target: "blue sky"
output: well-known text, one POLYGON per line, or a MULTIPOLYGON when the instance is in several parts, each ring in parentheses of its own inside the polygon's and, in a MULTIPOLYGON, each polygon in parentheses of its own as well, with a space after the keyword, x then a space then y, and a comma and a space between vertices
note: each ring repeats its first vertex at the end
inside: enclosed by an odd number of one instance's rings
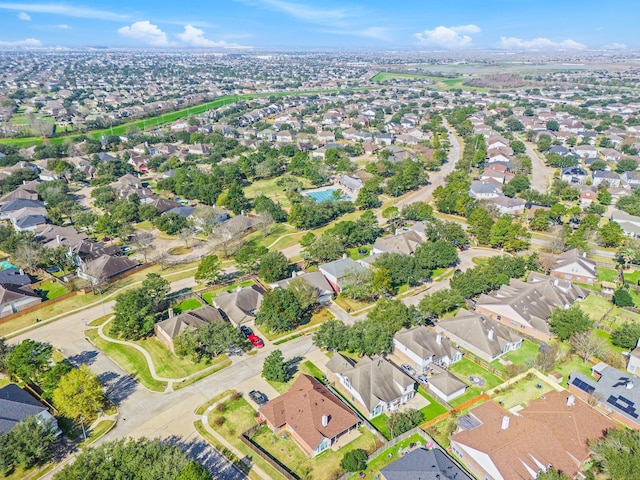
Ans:
POLYGON ((191 47, 202 48, 312 48, 317 47, 434 50, 463 50, 472 49, 545 50, 597 48, 640 48, 640 36, 636 34, 640 17, 640 2, 636 0, 536 0, 384 0, 189 0, 185 1, 147 0, 106 0, 102 2, 75 0, 68 2, 4 2, 0 0, 0 47, 75 46, 146 47, 177 48, 191 47))

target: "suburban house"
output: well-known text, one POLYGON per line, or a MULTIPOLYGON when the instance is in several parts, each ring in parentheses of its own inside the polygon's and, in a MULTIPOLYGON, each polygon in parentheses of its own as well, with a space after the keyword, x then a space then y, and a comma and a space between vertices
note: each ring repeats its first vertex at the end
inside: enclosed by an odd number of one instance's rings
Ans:
POLYGON ((355 261, 350 258, 343 257, 343 258, 318 266, 318 269, 325 277, 336 293, 340 293, 341 290, 350 277, 356 274, 366 271, 366 267, 355 261))
POLYGON ((34 233, 36 241, 42 244, 44 247, 54 249, 62 246, 69 248, 88 238, 86 234, 78 232, 73 226, 60 226, 50 224, 52 225, 44 225, 36 230, 34 233))
POLYGON ((77 272, 78 277, 88 280, 92 284, 99 284, 131 269, 139 265, 139 262, 129 257, 124 256, 118 257, 103 254, 96 259, 81 263, 77 272))
POLYGON ((273 288, 286 288, 291 282, 293 280, 298 278, 304 281, 315 289, 318 296, 318 304, 325 304, 330 302, 334 293, 333 289, 323 274, 319 272, 299 273, 294 271, 291 278, 287 278, 271 284, 269 285, 273 288))
POLYGON ((510 351, 515 350, 521 347, 523 340, 510 329, 492 319, 471 311, 460 309, 455 317, 446 318, 438 322, 435 327, 437 332, 448 338, 456 344, 488 362, 495 360, 510 351))
POLYGON ((224 321, 223 317, 217 309, 209 305, 204 306, 175 315, 172 315, 172 309, 170 312, 170 318, 155 324, 154 329, 157 338, 173 352, 175 350, 174 341, 180 334, 186 331, 195 330, 209 323, 213 323, 219 321, 224 321))
POLYGON ((255 313, 260 307, 263 297, 263 292, 256 284, 246 287, 238 287, 234 290, 230 291, 222 292, 216 296, 213 300, 215 306, 222 311, 223 315, 233 324, 237 327, 243 324, 249 323, 255 319, 255 313))
POLYGON ((640 430, 640 382, 636 376, 602 363, 592 367, 592 372, 596 378, 589 377, 576 371, 572 372, 569 376, 569 391, 585 401, 597 401, 598 407, 608 413, 610 417, 632 429, 640 430))
POLYGON ((403 363, 407 363, 419 373, 425 373, 433 364, 446 367, 462 358, 462 353, 453 346, 447 339, 443 339, 442 335, 424 326, 416 326, 403 329, 395 334, 393 340, 393 353, 403 361, 403 363))
POLYGON ((471 183, 470 188, 470 194, 472 198, 480 200, 485 199, 496 198, 502 194, 502 190, 500 185, 498 182, 491 180, 486 180, 482 181, 475 181, 471 183))
POLYGON ((9 284, 0 285, 0 318, 13 314, 39 304, 43 301, 40 296, 34 293, 30 285, 21 286, 9 284))
POLYGON ((31 279, 22 269, 18 270, 19 268, 11 267, 1 270, 0 271, 0 285, 11 285, 19 287, 23 287, 32 283, 31 279))
POLYGON ((417 232, 413 230, 409 230, 395 235, 389 235, 382 237, 376 239, 370 254, 392 253, 396 253, 408 255, 413 255, 418 247, 424 243, 422 236, 417 232))
POLYGON ((625 181, 626 181, 630 188, 636 188, 640 187, 640 172, 636 171, 629 171, 622 173, 621 177, 625 181))
POLYGON ((358 430, 360 419, 339 399, 315 378, 302 373, 294 382, 287 392, 270 401, 259 410, 260 416, 275 433, 282 431, 289 433, 296 442, 309 457, 313 457, 328 449, 341 439, 358 430))
POLYGON ((19 199, 23 199, 38 200, 39 196, 36 189, 37 185, 40 183, 37 179, 20 185, 15 189, 0 198, 0 205, 4 205, 8 203, 13 200, 19 199))
POLYGON ((577 249, 573 249, 556 256, 555 261, 550 270, 550 276, 553 277, 580 283, 588 284, 592 284, 597 280, 596 263, 586 257, 586 253, 582 253, 577 249))
POLYGON ((597 158, 598 152, 596 148, 594 146, 590 145, 578 145, 574 150, 576 154, 580 155, 581 158, 597 158))
POLYGON ((585 288, 574 285, 569 281, 531 272, 526 282, 516 279, 511 279, 508 285, 504 285, 498 290, 490 294, 482 294, 476 302, 476 312, 485 315, 521 333, 529 335, 546 342, 550 340, 551 334, 547 321, 555 308, 568 308, 577 300, 586 298, 589 293, 585 288))
POLYGON ((639 339, 636 346, 630 353, 628 359, 627 367, 627 371, 633 374, 637 374, 640 373, 640 339, 639 339))
POLYGON ((569 183, 580 184, 586 183, 589 176, 588 172, 584 169, 578 166, 568 167, 562 168, 561 173, 561 180, 569 183))
POLYGON ((446 452, 438 448, 428 450, 424 448, 418 448, 405 454, 380 470, 380 480, 429 480, 433 479, 448 480, 472 480, 471 476, 458 466, 446 452))
POLYGON ((622 179, 616 172, 604 171, 594 171, 592 174, 592 184, 597 187, 601 184, 606 182, 606 185, 610 187, 620 187, 622 179))
POLYGON ((0 436, 9 432, 13 429, 16 424, 30 417, 35 417, 39 424, 50 425, 51 429, 59 435, 61 434, 56 420, 48 411, 46 407, 28 393, 15 384, 10 384, 0 389, 0 436))
POLYGON ((614 221, 620 225, 625 235, 631 237, 640 237, 640 217, 629 214, 621 210, 614 210, 611 214, 610 220, 614 221))
POLYGON ((542 472, 552 467, 565 473, 570 478, 574 478, 590 455, 588 442, 602 437, 604 431, 617 427, 614 422, 572 395, 554 390, 531 402, 516 414, 510 413, 492 400, 474 408, 467 414, 458 419, 459 431, 451 437, 451 449, 477 478, 488 480, 511 480, 534 479, 542 472))
POLYGON ((502 215, 507 214, 515 216, 522 214, 525 210, 526 202, 525 200, 518 198, 512 198, 501 194, 497 197, 491 198, 486 202, 494 206, 495 206, 499 214, 502 215))
POLYGON ((415 381, 387 360, 377 355, 372 357, 364 356, 357 362, 336 352, 326 366, 346 392, 352 402, 356 403, 369 418, 373 418, 385 412, 396 412, 400 406, 404 404, 415 396, 415 381))

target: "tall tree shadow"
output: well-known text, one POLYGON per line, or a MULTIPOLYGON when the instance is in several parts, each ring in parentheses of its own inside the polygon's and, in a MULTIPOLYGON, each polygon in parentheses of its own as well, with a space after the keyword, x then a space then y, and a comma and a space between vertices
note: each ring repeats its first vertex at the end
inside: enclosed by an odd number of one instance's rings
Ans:
POLYGON ((98 376, 98 379, 105 388, 105 393, 111 402, 118 406, 132 394, 138 388, 138 383, 132 375, 121 375, 115 372, 109 371, 103 373, 98 376))
POLYGON ((94 363, 99 353, 95 350, 87 350, 73 356, 68 357, 68 361, 72 363, 74 366, 78 367, 82 365, 90 365, 94 363))

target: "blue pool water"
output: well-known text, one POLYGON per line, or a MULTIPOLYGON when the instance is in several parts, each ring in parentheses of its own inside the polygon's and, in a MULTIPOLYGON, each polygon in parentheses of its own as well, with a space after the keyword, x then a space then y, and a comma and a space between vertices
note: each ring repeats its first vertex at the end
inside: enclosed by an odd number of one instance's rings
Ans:
MULTIPOLYGON (((341 191, 337 189, 327 189, 327 190, 312 192, 305 192, 305 195, 313 199, 318 203, 326 201, 332 201, 332 196, 333 192, 341 191)), ((347 199, 344 195, 342 199, 347 199)))
POLYGON ((18 267, 5 260, 0 262, 0 270, 8 269, 9 268, 13 268, 18 269, 18 267))

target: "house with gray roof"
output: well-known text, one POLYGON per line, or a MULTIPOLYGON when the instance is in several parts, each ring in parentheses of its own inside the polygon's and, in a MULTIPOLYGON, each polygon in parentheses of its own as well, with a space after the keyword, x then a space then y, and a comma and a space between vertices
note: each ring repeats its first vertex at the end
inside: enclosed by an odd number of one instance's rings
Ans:
POLYGON ((623 231, 626 236, 633 237, 640 237, 640 217, 629 214, 621 210, 613 210, 609 219, 619 224, 623 231))
POLYGON ((502 194, 502 189, 496 182, 492 181, 475 181, 471 183, 469 192, 472 197, 476 199, 485 199, 496 198, 502 194))
POLYGON ((553 265, 550 270, 550 276, 584 284, 593 284, 597 279, 596 262, 587 258, 586 253, 581 252, 577 249, 573 249, 556 256, 553 265))
POLYGON ((329 303, 334 293, 333 289, 322 273, 317 271, 315 272, 302 273, 294 271, 291 277, 269 284, 273 288, 287 288, 294 279, 300 279, 308 284, 315 289, 318 296, 318 304, 324 304, 329 303))
POLYGON ((35 417, 38 423, 49 426, 57 435, 61 435, 56 419, 48 412, 47 408, 28 393, 15 384, 10 384, 0 389, 0 436, 9 432, 13 429, 16 424, 31 417, 35 417))
POLYGON ((424 243, 424 239, 416 230, 410 230, 396 234, 377 238, 371 251, 372 254, 391 253, 397 253, 407 255, 413 255, 418 247, 424 243))
POLYGON ((155 324, 154 329, 157 338, 169 348, 172 352, 175 350, 174 341, 182 332, 196 330, 209 323, 220 322, 224 320, 218 309, 209 305, 205 305, 196 309, 183 312, 177 315, 172 315, 172 309, 170 312, 170 318, 155 324))
POLYGON ((31 285, 31 280, 29 276, 23 272, 23 270, 15 268, 9 268, 0 270, 0 285, 14 285, 20 287, 27 285, 31 285))
POLYGON ((239 287, 234 290, 220 293, 213 300, 214 305, 218 308, 229 321, 237 327, 243 324, 247 324, 255 319, 255 313, 260 307, 264 293, 256 284, 246 287, 239 287))
POLYGON ((578 166, 572 166, 563 168, 562 167, 561 174, 561 180, 569 183, 580 184, 585 184, 589 176, 588 172, 584 169, 578 166))
POLYGON ((635 430, 640 430, 640 382, 636 376, 605 364, 593 366, 592 372, 595 378, 587 376, 574 370, 568 377, 569 390, 578 397, 586 401, 596 401, 599 408, 608 413, 610 417, 635 430))
POLYGON ((325 277, 336 293, 339 293, 346 283, 348 283, 349 278, 359 273, 366 271, 366 268, 359 263, 349 258, 343 258, 319 266, 318 269, 325 277))
POLYGON ((21 210, 26 208, 39 209, 44 209, 46 213, 46 208, 44 202, 38 200, 18 198, 8 202, 0 207, 0 220, 5 220, 10 219, 10 213, 21 210))
POLYGON ((381 480, 472 480, 472 477, 468 474, 449 457, 447 453, 438 448, 428 450, 424 448, 418 448, 410 452, 406 453, 390 464, 380 470, 381 480))
POLYGON ((124 256, 120 257, 116 257, 108 255, 102 255, 94 260, 86 262, 81 262, 77 271, 78 277, 88 280, 92 284, 97 285, 138 266, 139 262, 129 257, 124 256))
POLYGON ((622 180, 620 176, 616 172, 607 171, 601 170, 603 171, 594 171, 592 174, 592 184, 596 187, 605 182, 606 182, 609 187, 620 187, 622 180))
POLYGON ((395 334, 393 340, 393 353, 400 358, 403 362, 408 364, 419 373, 425 373, 429 368, 433 364, 446 367, 462 358, 462 352, 457 349, 445 338, 435 331, 424 326, 415 326, 410 328, 404 328, 395 334))
POLYGON ((33 292, 32 288, 28 285, 21 286, 9 284, 0 285, 0 317, 4 317, 39 304, 43 301, 40 296, 33 292))
POLYGON ((516 279, 511 279, 508 285, 504 285, 498 290, 490 294, 482 294, 476 301, 476 310, 479 314, 483 314, 519 332, 530 335, 545 342, 549 341, 552 335, 549 328, 548 319, 555 308, 568 308, 576 301, 588 297, 589 291, 568 281, 540 274, 535 272, 531 272, 526 282, 516 279))
POLYGON ((349 399, 357 405, 361 411, 365 412, 368 418, 373 418, 386 412, 395 412, 403 405, 415 396, 415 381, 389 361, 377 355, 372 357, 364 356, 357 362, 336 352, 325 367, 337 378, 339 383, 347 393, 349 399))
POLYGON ((520 348, 524 339, 507 327, 488 317, 465 309, 460 309, 455 316, 438 321, 435 327, 436 331, 456 344, 488 362, 495 360, 510 351, 520 348))
POLYGON ((469 385, 448 370, 434 364, 429 369, 425 375, 428 382, 427 387, 432 393, 443 401, 448 402, 464 394, 469 385))

